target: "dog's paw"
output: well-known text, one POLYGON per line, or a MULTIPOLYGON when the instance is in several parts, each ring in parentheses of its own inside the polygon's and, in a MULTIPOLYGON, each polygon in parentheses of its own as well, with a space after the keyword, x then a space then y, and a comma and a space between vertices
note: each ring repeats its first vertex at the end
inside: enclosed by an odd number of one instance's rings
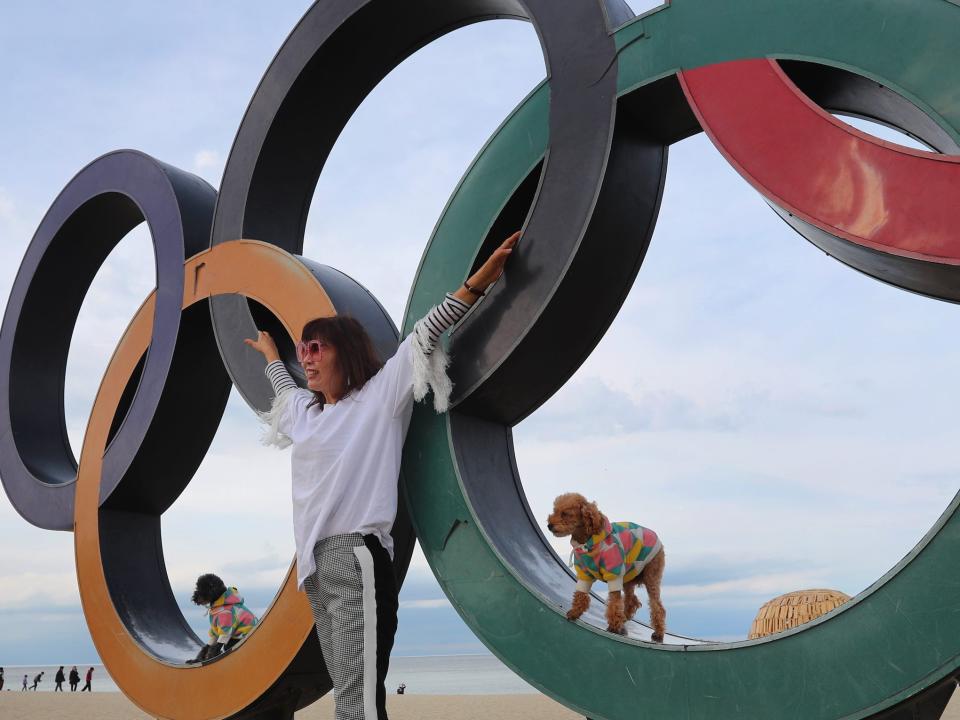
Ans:
POLYGON ((570 609, 566 614, 566 619, 569 621, 574 621, 580 618, 582 613, 580 613, 573 609, 570 609))
POLYGON ((662 643, 664 639, 664 634, 656 632, 651 635, 651 642, 662 643))
POLYGON ((627 631, 624 625, 617 628, 611 626, 607 626, 607 631, 611 633, 623 636, 627 636, 627 631))

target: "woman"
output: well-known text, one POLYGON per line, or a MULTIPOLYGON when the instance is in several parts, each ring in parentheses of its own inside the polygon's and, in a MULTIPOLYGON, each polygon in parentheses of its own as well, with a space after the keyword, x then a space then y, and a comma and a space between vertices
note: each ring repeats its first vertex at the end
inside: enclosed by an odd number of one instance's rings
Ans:
POLYGON ((282 364, 274 342, 266 332, 244 342, 265 356, 267 375, 277 393, 271 410, 263 416, 270 425, 265 441, 282 447, 293 444, 292 463, 293 509, 299 586, 306 592, 311 605, 324 659, 334 684, 337 719, 386 720, 384 680, 396 629, 397 593, 391 562, 393 550, 390 532, 396 516, 401 452, 415 400, 421 400, 431 388, 437 412, 446 411, 451 385, 445 374, 447 359, 437 343, 440 334, 457 322, 500 274, 519 237, 519 231, 510 236, 464 284, 425 316, 382 368, 363 326, 350 317, 321 318, 306 323, 296 353, 307 377, 307 390, 298 388, 282 364))

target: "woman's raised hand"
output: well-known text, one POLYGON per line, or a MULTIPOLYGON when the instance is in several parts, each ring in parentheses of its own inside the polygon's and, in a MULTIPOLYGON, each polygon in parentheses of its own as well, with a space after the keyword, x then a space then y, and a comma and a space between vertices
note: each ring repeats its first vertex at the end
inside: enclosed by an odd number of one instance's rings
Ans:
MULTIPOLYGON (((517 231, 511 235, 497 248, 477 271, 467 279, 467 283, 470 287, 482 293, 502 274, 506 262, 520 237, 521 232, 517 231)), ((461 288, 454 294, 461 300, 471 303, 477 299, 477 295, 469 292, 465 288, 461 288)))
POLYGON ((244 339, 244 343, 263 354, 268 364, 272 362, 280 359, 276 344, 268 332, 262 331, 258 331, 257 339, 244 339))

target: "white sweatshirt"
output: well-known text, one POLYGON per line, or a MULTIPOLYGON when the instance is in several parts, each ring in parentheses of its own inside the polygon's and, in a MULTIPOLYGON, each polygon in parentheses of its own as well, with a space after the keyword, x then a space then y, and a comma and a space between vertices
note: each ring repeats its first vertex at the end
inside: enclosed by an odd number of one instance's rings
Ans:
POLYGON ((376 535, 385 549, 393 556, 393 545, 390 533, 396 516, 402 448, 415 401, 424 398, 427 388, 433 389, 435 409, 445 412, 451 387, 445 373, 447 360, 441 348, 435 347, 440 334, 463 316, 469 306, 448 294, 447 299, 421 320, 379 372, 358 392, 351 393, 334 404, 308 406, 315 397, 311 391, 297 387, 280 360, 269 364, 265 370, 277 393, 272 410, 263 417, 271 426, 264 441, 283 447, 293 443, 291 462, 293 513, 299 588, 315 570, 313 547, 320 540, 335 535, 357 532, 376 535))

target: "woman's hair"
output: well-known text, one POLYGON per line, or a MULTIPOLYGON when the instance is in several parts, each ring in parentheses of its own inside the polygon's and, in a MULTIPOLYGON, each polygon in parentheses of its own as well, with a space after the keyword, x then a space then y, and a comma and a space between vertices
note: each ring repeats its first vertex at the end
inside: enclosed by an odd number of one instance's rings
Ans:
MULTIPOLYGON (((349 316, 335 316, 314 319, 306 323, 301 334, 301 341, 320 340, 332 346, 336 352, 336 365, 345 383, 343 396, 359 390, 379 371, 383 364, 373 346, 371 339, 361 324, 355 319, 349 316)), ((323 404, 327 401, 322 392, 313 390, 315 397, 311 404, 323 404)))

